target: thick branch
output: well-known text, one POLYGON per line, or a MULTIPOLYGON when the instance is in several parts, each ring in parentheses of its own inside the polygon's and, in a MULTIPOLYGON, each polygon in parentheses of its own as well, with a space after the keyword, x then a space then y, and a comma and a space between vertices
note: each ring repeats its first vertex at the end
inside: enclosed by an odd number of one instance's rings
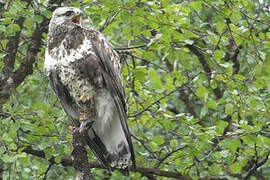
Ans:
MULTIPOLYGON (((134 172, 138 172, 142 174, 142 175, 146 175, 150 176, 151 175, 155 175, 159 176, 168 177, 185 180, 191 180, 191 178, 187 176, 184 176, 180 173, 176 171, 167 171, 161 170, 157 168, 152 168, 138 167, 138 165, 135 169, 132 165, 130 168, 130 171, 134 172)), ((22 152, 36 156, 41 158, 45 158, 45 153, 42 151, 34 150, 31 146, 27 146, 22 152)), ((60 164, 62 164, 64 166, 70 166, 74 167, 74 162, 72 157, 70 156, 66 156, 62 158, 60 164)), ((90 170, 92 168, 107 169, 98 162, 96 161, 92 161, 87 164, 90 170)), ((56 163, 53 156, 49 161, 51 163, 56 164, 56 163)))
POLYGON ((10 76, 5 78, 3 82, 1 82, 0 87, 0 104, 4 104, 8 99, 10 96, 12 91, 24 81, 25 77, 33 73, 33 63, 35 62, 35 58, 40 49, 42 40, 42 32, 46 32, 48 21, 47 19, 40 24, 34 32, 31 38, 31 45, 30 43, 27 50, 27 54, 25 58, 22 62, 17 70, 10 76))
POLYGON ((72 137, 73 153, 72 151, 73 158, 74 160, 73 165, 76 171, 76 180, 88 180, 92 179, 90 169, 88 162, 88 158, 86 149, 85 148, 84 141, 83 137, 79 131, 79 128, 75 128, 73 131, 72 135, 73 139, 72 137))
MULTIPOLYGON (((198 58, 198 59, 202 66, 205 72, 209 82, 210 82, 211 76, 211 72, 212 72, 209 64, 205 58, 204 55, 196 46, 187 44, 186 47, 192 51, 198 58)), ((221 98, 223 96, 223 92, 218 88, 214 89, 213 90, 215 95, 217 99, 221 98)))
POLYGON ((232 31, 230 27, 230 22, 227 18, 226 22, 227 26, 230 36, 230 42, 228 48, 229 49, 235 53, 232 54, 228 52, 226 54, 224 58, 225 61, 231 60, 233 63, 233 74, 237 74, 239 72, 240 68, 240 63, 237 58, 237 57, 240 52, 241 47, 242 49, 242 45, 238 46, 232 34, 232 31))
MULTIPOLYGON (((22 62, 17 70, 10 75, 10 72, 13 71, 12 67, 13 69, 14 61, 16 60, 11 60, 11 62, 6 62, 5 74, 9 76, 2 78, 1 80, 0 85, 0 106, 6 102, 10 96, 13 90, 17 88, 24 80, 27 76, 33 73, 33 64, 34 64, 36 60, 35 58, 37 54, 40 50, 42 42, 42 33, 47 32, 48 25, 49 21, 49 19, 44 18, 43 22, 41 24, 37 24, 37 27, 33 33, 33 34, 30 39, 30 43, 27 50, 26 56, 22 61, 22 62)), ((50 3, 59 3, 62 1, 60 0, 51 0, 50 3)), ((14 48, 11 53, 15 52, 16 50, 18 45, 14 44, 15 51, 14 48)), ((56 8, 52 6, 48 8, 48 9, 52 10, 56 8)), ((8 57, 15 58, 15 53, 11 56, 11 55, 8 57)), ((19 41, 19 37, 14 36, 17 37, 17 41, 19 41)), ((12 41, 8 43, 12 44, 12 41)))
MULTIPOLYGON (((8 38, 8 42, 6 46, 5 52, 6 54, 3 60, 4 61, 4 65, 2 70, 4 78, 9 76, 12 74, 15 62, 16 54, 18 49, 19 41, 21 33, 21 31, 17 31, 15 35, 16 36, 9 36, 8 38)), ((25 19, 24 17, 21 17, 15 21, 15 24, 18 24, 22 29, 23 23, 25 19)))
POLYGON ((201 53, 199 49, 192 45, 187 44, 186 47, 192 51, 190 52, 192 52, 197 56, 199 61, 201 64, 203 68, 206 73, 206 75, 209 81, 211 77, 211 69, 203 54, 204 53, 201 53))
POLYGON ((186 107, 186 110, 192 115, 197 118, 197 115, 194 108, 193 104, 189 98, 188 94, 186 93, 184 89, 180 90, 181 95, 180 98, 184 103, 186 107))

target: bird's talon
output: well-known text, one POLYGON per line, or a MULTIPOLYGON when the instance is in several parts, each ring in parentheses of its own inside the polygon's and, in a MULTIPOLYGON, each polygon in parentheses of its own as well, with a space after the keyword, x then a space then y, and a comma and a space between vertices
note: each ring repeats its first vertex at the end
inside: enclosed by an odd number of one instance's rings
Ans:
POLYGON ((91 96, 87 96, 86 100, 87 99, 89 101, 93 98, 91 96))
POLYGON ((83 102, 85 99, 85 97, 84 96, 80 96, 79 100, 83 102))
POLYGON ((80 115, 80 119, 81 121, 85 120, 85 114, 83 113, 81 114, 80 115))

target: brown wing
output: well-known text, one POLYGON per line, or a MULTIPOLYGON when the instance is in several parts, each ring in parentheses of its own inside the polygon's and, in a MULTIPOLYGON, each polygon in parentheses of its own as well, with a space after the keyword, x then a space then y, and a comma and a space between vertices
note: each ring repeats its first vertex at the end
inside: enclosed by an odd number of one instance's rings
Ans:
POLYGON ((121 76, 121 70, 119 62, 119 58, 117 54, 110 43, 106 41, 102 34, 97 31, 93 29, 86 30, 87 37, 92 43, 93 51, 98 59, 99 63, 103 70, 102 73, 105 88, 110 92, 114 100, 116 106, 121 118, 120 121, 129 145, 130 150, 131 154, 131 159, 134 166, 135 166, 135 158, 130 132, 128 128, 127 119, 128 119, 127 114, 127 109, 125 99, 126 98, 125 91, 122 81, 121 76))
MULTIPOLYGON (((50 83, 52 87, 59 99, 65 111, 69 116, 76 127, 80 127, 80 123, 79 116, 80 116, 79 109, 80 108, 71 96, 67 87, 60 80, 58 72, 52 70, 49 75, 50 83)), ((87 136, 85 139, 86 142, 93 151, 96 156, 99 160, 106 168, 110 169, 110 163, 107 159, 108 153, 104 145, 100 139, 92 129, 91 128, 92 133, 92 137, 87 136)))

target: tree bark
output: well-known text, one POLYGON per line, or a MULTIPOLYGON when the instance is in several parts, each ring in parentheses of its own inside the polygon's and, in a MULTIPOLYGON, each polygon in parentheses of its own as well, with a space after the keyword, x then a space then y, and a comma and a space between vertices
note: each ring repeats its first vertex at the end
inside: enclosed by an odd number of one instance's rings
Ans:
POLYGON ((92 178, 90 168, 88 161, 87 151, 86 150, 84 140, 79 130, 81 128, 76 128, 73 130, 72 137, 73 152, 72 153, 74 160, 73 164, 77 174, 75 179, 78 180, 91 180, 92 178))

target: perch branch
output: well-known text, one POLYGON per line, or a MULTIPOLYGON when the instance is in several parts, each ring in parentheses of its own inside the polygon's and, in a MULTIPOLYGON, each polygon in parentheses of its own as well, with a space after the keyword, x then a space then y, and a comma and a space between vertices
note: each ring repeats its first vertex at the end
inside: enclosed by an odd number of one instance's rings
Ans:
MULTIPOLYGON (((167 177, 185 180, 191 180, 191 178, 187 176, 185 176, 180 173, 176 171, 169 171, 161 170, 157 168, 152 168, 138 167, 140 166, 135 167, 131 166, 130 169, 130 171, 140 173, 144 175, 148 174, 148 175, 152 174, 153 175, 167 177)), ((33 149, 31 146, 29 146, 22 150, 22 152, 36 156, 45 159, 45 153, 46 152, 33 149)), ((64 166, 70 166, 74 167, 74 162, 72 157, 70 156, 64 156, 61 160, 60 164, 64 166)), ((88 165, 89 169, 94 168, 103 169, 107 169, 101 165, 98 161, 92 161, 87 164, 87 167, 88 165)), ((53 157, 47 161, 51 162, 49 163, 57 164, 53 157)))

